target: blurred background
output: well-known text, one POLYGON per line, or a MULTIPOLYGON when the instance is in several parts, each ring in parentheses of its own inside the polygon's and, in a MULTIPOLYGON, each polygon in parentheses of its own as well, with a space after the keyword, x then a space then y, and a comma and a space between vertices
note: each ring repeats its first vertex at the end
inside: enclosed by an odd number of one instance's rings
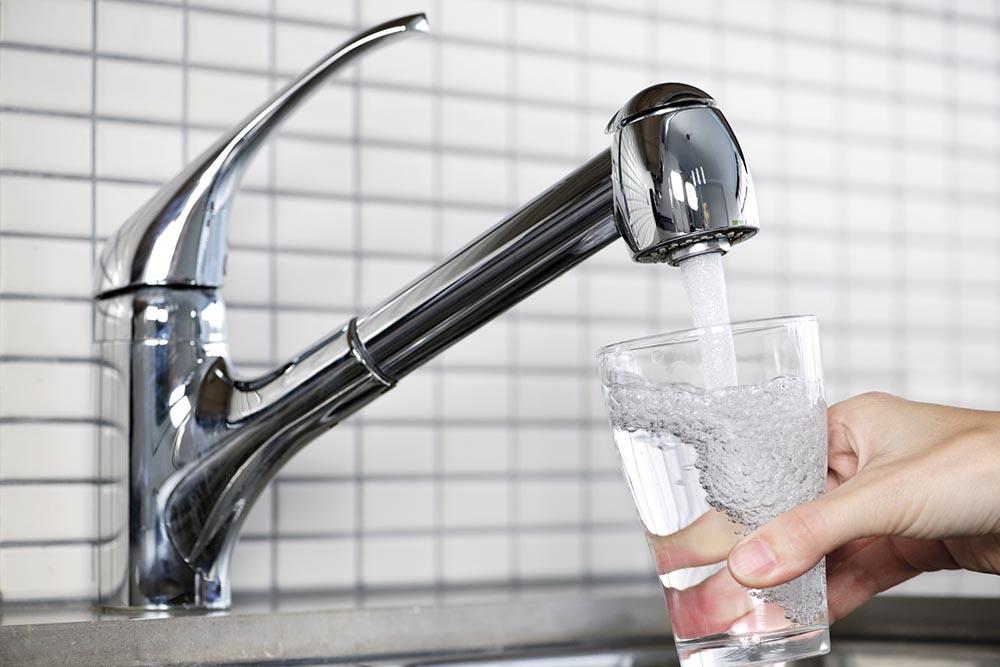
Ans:
MULTIPOLYGON (((304 68, 360 28, 403 14, 427 11, 433 35, 394 44, 340 75, 294 116, 248 172, 231 221, 227 297, 233 358, 248 375, 267 370, 360 311, 374 305, 605 147, 604 125, 625 99, 651 83, 674 80, 697 85, 716 97, 743 144, 760 199, 762 232, 726 257, 732 315, 736 320, 806 312, 819 315, 830 401, 872 389, 972 407, 1000 409, 1000 39, 1000 2, 993 0, 630 0, 340 0, 0 0, 0 593, 5 601, 87 599, 96 594, 97 499, 105 482, 97 473, 91 351, 91 274, 103 240, 188 160, 304 68)), ((669 267, 633 265, 618 242, 412 375, 391 393, 305 449, 287 465, 252 511, 234 560, 236 593, 305 591, 342 594, 349 603, 542 593, 561 584, 656 588, 652 566, 616 460, 600 397, 594 354, 599 345, 690 325, 679 273, 669 267)), ((1000 578, 946 572, 907 583, 897 593, 1000 595, 1000 578)))

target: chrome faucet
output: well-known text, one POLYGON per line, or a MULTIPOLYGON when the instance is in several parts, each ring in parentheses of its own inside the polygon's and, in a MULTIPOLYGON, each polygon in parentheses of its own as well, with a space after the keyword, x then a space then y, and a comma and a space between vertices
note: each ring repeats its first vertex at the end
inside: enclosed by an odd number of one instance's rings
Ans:
POLYGON ((228 356, 224 304, 218 292, 224 277, 228 217, 239 180, 249 159, 278 124, 329 75, 353 58, 395 37, 427 32, 427 19, 420 13, 375 26, 338 47, 210 147, 141 207, 107 243, 98 266, 94 336, 101 360, 99 382, 101 476, 116 481, 101 496, 100 596, 104 606, 170 610, 227 608, 230 602, 229 560, 248 509, 282 464, 313 438, 372 401, 437 354, 622 235, 635 261, 676 263, 696 254, 725 251, 757 231, 756 199, 743 154, 726 120, 706 93, 684 84, 660 84, 631 98, 607 126, 613 145, 371 311, 359 315, 271 372, 251 380, 234 377, 228 356))

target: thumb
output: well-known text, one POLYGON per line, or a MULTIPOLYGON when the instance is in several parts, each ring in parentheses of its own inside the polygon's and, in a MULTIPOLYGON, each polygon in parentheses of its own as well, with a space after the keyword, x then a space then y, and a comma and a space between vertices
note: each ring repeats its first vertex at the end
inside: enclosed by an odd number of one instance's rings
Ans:
POLYGON ((854 485, 847 483, 814 501, 791 509, 765 524, 736 545, 729 554, 728 565, 731 574, 740 584, 753 588, 765 588, 787 582, 805 573, 831 552, 852 540, 881 533, 890 512, 884 497, 879 501, 874 501, 875 492, 869 484, 854 485))

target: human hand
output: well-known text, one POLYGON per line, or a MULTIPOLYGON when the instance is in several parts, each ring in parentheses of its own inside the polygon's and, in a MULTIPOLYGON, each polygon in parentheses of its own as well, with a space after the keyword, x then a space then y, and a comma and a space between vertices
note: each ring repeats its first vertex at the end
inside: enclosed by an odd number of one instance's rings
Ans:
POLYGON ((981 572, 1000 573, 1000 413, 970 410, 910 401, 886 394, 869 393, 838 403, 829 409, 829 465, 826 495, 782 514, 741 540, 728 555, 728 570, 739 584, 758 589, 778 585, 805 573, 827 555, 828 598, 831 622, 846 615, 876 594, 926 571, 963 568, 981 572))

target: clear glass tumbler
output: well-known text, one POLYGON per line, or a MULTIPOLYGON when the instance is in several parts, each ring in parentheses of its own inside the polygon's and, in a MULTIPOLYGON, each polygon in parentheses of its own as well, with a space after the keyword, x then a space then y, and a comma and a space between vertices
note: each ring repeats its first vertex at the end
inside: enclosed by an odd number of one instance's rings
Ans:
POLYGON ((816 498, 825 488, 827 464, 827 426, 817 323, 812 315, 735 323, 647 337, 604 347, 598 355, 604 395, 623 471, 647 536, 665 595, 682 666, 753 665, 794 660, 829 651, 825 571, 823 562, 793 582, 763 590, 748 589, 735 582, 725 565, 728 553, 741 537, 788 509, 816 498))

